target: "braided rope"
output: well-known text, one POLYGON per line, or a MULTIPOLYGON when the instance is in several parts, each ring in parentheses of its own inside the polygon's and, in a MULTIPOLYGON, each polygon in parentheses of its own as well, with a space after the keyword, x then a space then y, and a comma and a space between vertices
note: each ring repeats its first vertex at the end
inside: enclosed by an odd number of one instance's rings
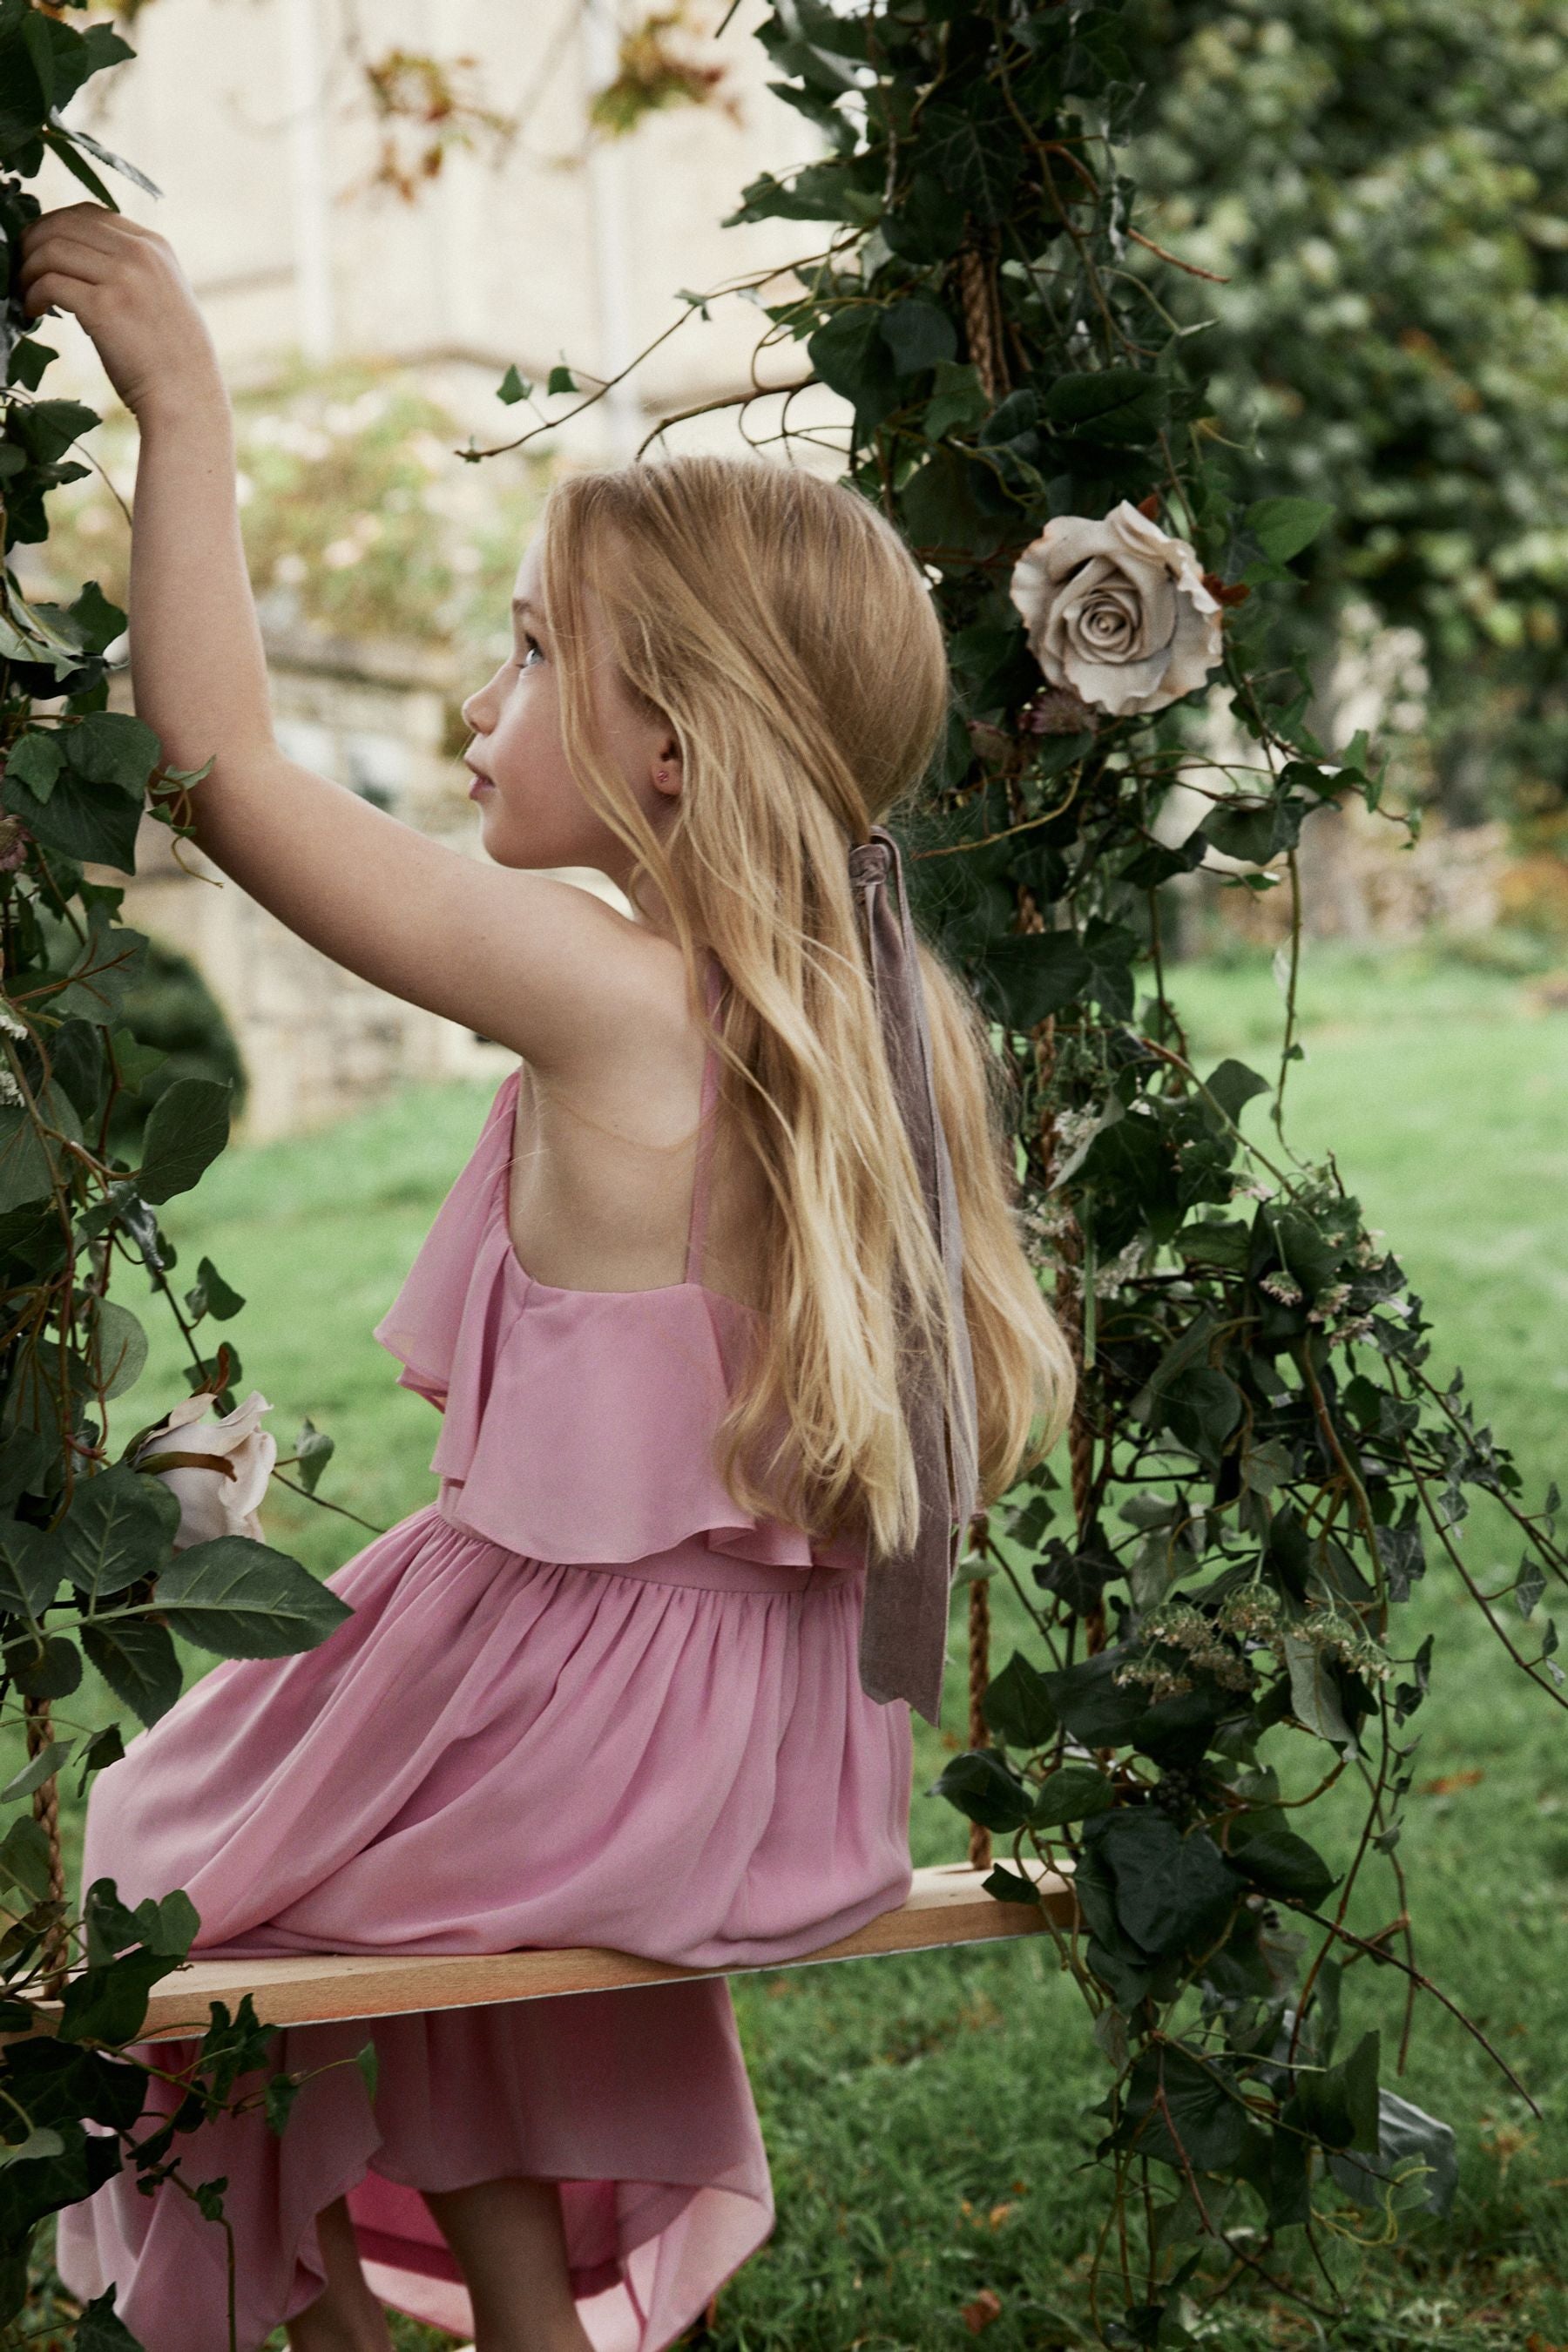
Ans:
POLYGON ((1005 370, 1002 355, 1000 310, 993 272, 977 248, 966 245, 957 257, 958 283, 969 353, 986 399, 994 406, 1006 390, 1005 370))
MULTIPOLYGON (((989 1587, 986 1579, 977 1577, 970 1588, 968 1616, 969 1658, 969 1744, 972 1750, 988 1746, 990 1734, 984 1713, 984 1701, 989 1681, 990 1630, 989 1587)), ((979 1822, 972 1822, 969 1834, 969 1861, 972 1868, 989 1870, 992 1861, 992 1833, 979 1822)))
MULTIPOLYGON (((57 1777, 51 1774, 33 1793, 32 1811, 46 1835, 49 1856, 48 1899, 62 1906, 60 1916, 47 1932, 42 1945, 47 1998, 58 1998, 63 1986, 68 1956, 68 1941, 64 1912, 66 1887, 60 1836, 57 1777)), ((50 1744, 54 1734, 48 1700, 28 1697, 24 1702, 26 1748, 31 1761, 50 1744)))

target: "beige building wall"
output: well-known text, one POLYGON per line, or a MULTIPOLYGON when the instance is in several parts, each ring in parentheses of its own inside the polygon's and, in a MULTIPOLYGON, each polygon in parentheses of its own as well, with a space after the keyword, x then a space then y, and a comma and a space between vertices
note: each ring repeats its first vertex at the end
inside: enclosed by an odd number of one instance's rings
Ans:
MULTIPOLYGON (((810 159, 816 134, 764 88, 770 69, 743 8, 717 41, 718 5, 697 6, 686 47, 726 66, 723 91, 736 110, 680 108, 650 116, 620 142, 588 135, 584 100, 614 74, 619 30, 648 13, 639 0, 149 0, 131 33, 138 58, 89 85, 67 118, 142 168, 164 193, 157 200, 110 173, 122 209, 168 236, 187 268, 232 384, 264 389, 290 358, 379 357, 412 363, 482 444, 512 438, 530 415, 494 397, 507 366, 541 383, 561 361, 605 377, 681 319, 627 389, 591 409, 554 444, 585 463, 624 460, 659 417, 747 388, 763 320, 751 301, 719 302, 706 322, 677 296, 795 261, 827 241, 815 223, 721 228, 747 180, 810 159), (398 47, 476 61, 463 86, 520 127, 510 141, 451 151, 413 205, 371 184, 381 134, 366 101, 363 63, 398 47)), ((192 877, 173 856, 166 829, 145 825, 126 918, 195 960, 235 1029, 251 1086, 245 1130, 257 1139, 319 1124, 408 1078, 502 1073, 499 1050, 344 973, 289 934, 232 883, 192 877)), ((279 734, 288 754, 470 853, 477 833, 451 741, 463 680, 439 648, 341 643, 272 630, 268 648, 279 734)), ((109 404, 97 358, 69 319, 47 326, 61 358, 48 388, 109 404)), ((735 411, 722 408, 682 426, 668 446, 740 448, 735 411)), ((79 201, 79 185, 52 161, 38 185, 46 205, 79 201)), ((789 383, 802 366, 788 344, 763 360, 762 381, 789 383)), ((797 403, 795 422, 830 422, 838 404, 823 394, 812 416, 797 403)), ((625 906, 605 878, 577 868, 567 877, 625 906)), ((773 402, 751 412, 750 430, 765 434, 773 402)), ((113 698, 129 708, 129 679, 121 673, 113 698)))
MULTIPOLYGON (((820 147, 813 128, 766 89, 771 69, 743 5, 718 39, 719 0, 697 0, 683 49, 726 68, 721 93, 734 108, 681 106, 650 114, 622 141, 589 134, 584 102, 615 72, 618 35, 650 12, 646 0, 151 0, 131 32, 138 58, 89 83, 68 116, 146 171, 164 192, 159 200, 110 174, 122 209, 171 236, 195 283, 233 382, 266 382, 282 352, 381 354, 431 363, 465 394, 465 412, 507 438, 523 412, 497 404, 493 389, 509 363, 539 383, 559 361, 610 375, 689 310, 677 296, 800 258, 827 242, 826 225, 773 222, 725 230, 719 225, 750 179, 809 159, 820 147), (366 98, 363 64, 400 47, 473 63, 461 86, 520 127, 504 144, 479 133, 472 150, 452 149, 414 204, 371 184, 381 133, 366 98)), ((627 395, 604 404, 571 437, 584 455, 624 456, 640 424, 745 385, 763 320, 753 305, 737 299, 688 322, 648 360, 627 395)), ((39 186, 48 204, 78 201, 81 189, 52 161, 39 186)), ((774 381, 800 373, 787 346, 773 356, 774 381)))

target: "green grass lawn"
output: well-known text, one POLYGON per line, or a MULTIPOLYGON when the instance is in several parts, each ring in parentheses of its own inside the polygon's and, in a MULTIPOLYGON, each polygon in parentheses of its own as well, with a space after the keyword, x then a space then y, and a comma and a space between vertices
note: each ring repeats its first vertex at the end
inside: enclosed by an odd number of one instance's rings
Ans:
MULTIPOLYGON (((918 2352, 972 2340, 963 2309, 987 2290, 1001 2305, 983 2336, 989 2352, 1083 2343, 1085 2252, 1103 2212, 1105 2179, 1090 2163, 1110 2072, 1090 2041, 1083 2001, 1046 1942, 745 1979, 736 2000, 774 2170, 781 2216, 773 2242, 723 2293, 708 2345, 726 2352, 918 2352)), ((1354 1967, 1346 1979, 1346 2042, 1381 2024, 1386 2081, 1458 2127, 1462 2187, 1447 2222, 1409 2224, 1393 2250, 1326 2238, 1325 2263, 1356 2306, 1336 2344, 1556 2349, 1568 2334, 1568 2132, 1563 2120, 1568 2003, 1561 1957, 1568 1905, 1568 1799, 1560 1712, 1512 1669, 1451 1573, 1438 1565, 1405 1614, 1405 1654, 1435 1633, 1434 1694, 1419 1716, 1417 1781, 1401 1844, 1420 1967, 1475 2019, 1544 2111, 1539 2120, 1465 2029, 1432 1998, 1418 1998, 1405 2072, 1394 2072, 1405 2001, 1393 1970, 1354 1967)), ((1291 1071, 1287 1135, 1303 1157, 1333 1147, 1345 1181, 1397 1251, 1435 1323, 1434 1371, 1462 1364, 1479 1412, 1517 1453, 1531 1504, 1568 1461, 1560 1435, 1568 1366, 1558 1339, 1568 1273, 1568 1015, 1538 1011, 1524 981, 1447 951, 1313 952, 1301 991, 1308 1059, 1291 1071)), ((339 1441, 321 1491, 342 1507, 382 1525, 427 1500, 435 1415, 393 1384, 395 1368, 369 1336, 478 1130, 485 1092, 419 1089, 319 1137, 232 1155, 167 1219, 190 1280, 203 1252, 251 1301, 232 1330, 285 1438, 306 1413, 339 1441)), ((1229 1053, 1268 1069, 1280 1005, 1265 961, 1174 975, 1201 1067, 1229 1053)), ((1319 2325, 1266 2290, 1248 2289, 1204 2321, 1205 2341, 1238 2347, 1321 2343, 1319 2325)), ((280 1495, 268 1509, 268 1536, 326 1573, 364 1538, 351 1522, 280 1495)), ((916 1794, 912 1836, 918 1861, 958 1857, 964 1827, 941 1801, 916 1794)), ((1463 1538, 1470 1573, 1498 1582, 1512 1567, 1502 1529, 1477 1512, 1463 1538)), ((1346 1860, 1359 1813, 1342 1783, 1318 1831, 1337 1863, 1346 1860)), ((174 1352, 162 1339, 133 1402, 137 1422, 177 1382, 174 1352)), ((1400 1906, 1383 1865, 1351 1914, 1352 1927, 1382 1926, 1400 1906)), ((942 1740, 921 1727, 917 1790, 941 1769, 942 1740)), ((448 2341, 399 2321, 405 2352, 448 2341)), ((998 1598, 997 1663, 1017 1629, 998 1598)), ((956 1675, 948 1719, 962 1724, 956 1675)))

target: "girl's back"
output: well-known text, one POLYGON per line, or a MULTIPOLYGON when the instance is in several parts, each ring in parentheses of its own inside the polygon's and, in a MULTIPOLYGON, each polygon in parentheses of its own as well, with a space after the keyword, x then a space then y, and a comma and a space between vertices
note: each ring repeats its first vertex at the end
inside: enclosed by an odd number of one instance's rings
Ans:
POLYGON ((515 1095, 508 1224, 517 1257, 542 1285, 593 1292, 654 1290, 686 1279, 692 1206, 706 1173, 700 1276, 705 1284, 761 1310, 770 1196, 764 1176, 726 1118, 710 1042, 687 1006, 683 968, 672 950, 663 990, 649 989, 637 1033, 621 1055, 565 1084, 522 1063, 515 1095), (711 1159, 705 1171, 699 1166, 704 1138, 711 1159))

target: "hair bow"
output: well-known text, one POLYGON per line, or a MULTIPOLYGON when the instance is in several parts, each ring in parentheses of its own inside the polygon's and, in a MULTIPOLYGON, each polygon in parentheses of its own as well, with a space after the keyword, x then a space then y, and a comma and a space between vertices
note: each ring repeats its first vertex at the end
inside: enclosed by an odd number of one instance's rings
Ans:
POLYGON ((976 1395, 963 1283, 963 1237, 949 1150, 938 1108, 925 991, 897 843, 886 829, 873 825, 868 842, 850 846, 848 868, 891 1077, 949 1286, 957 1356, 951 1379, 931 1349, 910 1349, 900 1375, 900 1393, 914 1454, 920 1496, 920 1527, 912 1549, 898 1557, 874 1559, 868 1563, 859 1642, 859 1671, 863 1690, 879 1703, 903 1697, 931 1723, 939 1721, 951 1590, 961 1549, 978 1503, 976 1395))

